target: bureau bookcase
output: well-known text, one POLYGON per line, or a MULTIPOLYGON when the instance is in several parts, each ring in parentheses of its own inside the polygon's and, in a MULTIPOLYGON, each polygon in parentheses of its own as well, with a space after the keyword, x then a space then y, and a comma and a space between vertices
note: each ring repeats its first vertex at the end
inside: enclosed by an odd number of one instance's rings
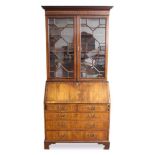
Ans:
POLYGON ((107 78, 108 52, 108 44, 109 12, 112 7, 108 6, 42 6, 45 10, 46 34, 47 79, 45 87, 44 107, 45 125, 45 135, 44 148, 49 150, 49 145, 57 143, 94 143, 103 144, 105 149, 109 149, 110 142, 109 141, 110 102, 109 85, 107 78))

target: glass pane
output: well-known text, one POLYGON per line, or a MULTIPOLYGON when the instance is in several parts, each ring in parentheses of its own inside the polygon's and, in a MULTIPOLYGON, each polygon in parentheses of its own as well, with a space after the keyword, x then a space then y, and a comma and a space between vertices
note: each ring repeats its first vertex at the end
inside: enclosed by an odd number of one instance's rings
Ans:
POLYGON ((73 19, 71 18, 50 18, 48 19, 49 35, 49 40, 50 58, 50 77, 53 78, 73 78, 74 76, 74 57, 73 38, 73 19))
POLYGON ((106 20, 103 18, 85 18, 81 19, 81 78, 104 78, 105 72, 105 26, 106 20))

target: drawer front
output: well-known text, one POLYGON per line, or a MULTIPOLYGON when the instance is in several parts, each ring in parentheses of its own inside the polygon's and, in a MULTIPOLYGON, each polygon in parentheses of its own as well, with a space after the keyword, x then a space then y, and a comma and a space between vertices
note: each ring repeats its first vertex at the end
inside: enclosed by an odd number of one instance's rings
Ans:
POLYGON ((80 121, 87 120, 99 120, 108 121, 109 119, 109 113, 92 113, 94 112, 90 113, 53 113, 49 111, 46 111, 45 114, 45 119, 48 120, 71 120, 69 121, 76 120, 82 120, 80 121))
POLYGON ((78 112, 107 112, 108 110, 108 104, 102 104, 98 105, 94 104, 81 104, 79 105, 78 106, 78 112))
POLYGON ((96 122, 98 121, 46 121, 45 126, 46 124, 46 130, 107 130, 109 126, 108 121, 103 122, 105 121, 96 122))
POLYGON ((109 104, 46 104, 46 110, 50 110, 52 112, 108 112, 109 108, 109 106, 108 106, 109 104))
POLYGON ((46 140, 55 141, 102 141, 107 140, 107 131, 46 131, 46 140))
POLYGON ((76 104, 46 104, 46 109, 51 111, 52 112, 76 112, 77 108, 76 104))

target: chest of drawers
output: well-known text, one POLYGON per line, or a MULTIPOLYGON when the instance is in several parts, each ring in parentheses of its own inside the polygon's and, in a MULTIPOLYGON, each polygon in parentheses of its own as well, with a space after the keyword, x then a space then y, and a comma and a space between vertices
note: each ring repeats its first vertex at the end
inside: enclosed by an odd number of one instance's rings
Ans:
POLYGON ((110 110, 109 93, 108 83, 96 82, 81 82, 77 84, 73 82, 69 82, 65 83, 61 82, 47 82, 46 86, 45 97, 44 108, 45 106, 45 147, 48 148, 49 144, 61 142, 95 142, 103 144, 108 148, 109 142, 109 114, 110 110), (97 94, 93 100, 90 101, 91 95, 97 94), (90 89, 83 89, 88 87, 90 89), (81 97, 83 95, 86 97, 81 97), (99 95, 102 93, 102 96, 99 95), (66 91, 61 91, 64 90, 66 91))

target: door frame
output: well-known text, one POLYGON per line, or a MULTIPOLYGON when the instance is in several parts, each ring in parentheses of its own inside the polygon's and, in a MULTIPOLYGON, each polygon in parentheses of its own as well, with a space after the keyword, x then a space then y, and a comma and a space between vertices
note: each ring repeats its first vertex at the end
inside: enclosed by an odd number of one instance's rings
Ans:
POLYGON ((77 50, 76 52, 77 48, 76 49, 77 45, 77 39, 76 41, 77 35, 76 37, 77 33, 76 27, 77 23, 76 25, 77 19, 76 21, 76 16, 70 16, 63 14, 65 15, 46 15, 45 18, 46 26, 45 24, 46 28, 46 59, 47 65, 46 63, 47 69, 47 81, 62 81, 60 82, 67 81, 76 81, 77 73, 77 68, 76 63, 77 65, 77 60, 76 56, 77 50), (50 54, 49 39, 49 34, 48 19, 50 18, 73 18, 73 34, 74 40, 73 38, 74 54, 74 74, 73 78, 52 78, 50 75, 50 54))
POLYGON ((77 81, 107 81, 107 77, 108 63, 108 34, 109 30, 108 32, 109 28, 109 16, 105 15, 95 15, 97 16, 91 15, 79 15, 81 16, 77 16, 77 81), (80 19, 82 18, 104 18, 106 19, 105 32, 105 67, 104 71, 105 69, 104 77, 102 78, 81 78, 81 49, 80 51, 81 47, 81 36, 80 29, 81 25, 80 24, 80 19))

